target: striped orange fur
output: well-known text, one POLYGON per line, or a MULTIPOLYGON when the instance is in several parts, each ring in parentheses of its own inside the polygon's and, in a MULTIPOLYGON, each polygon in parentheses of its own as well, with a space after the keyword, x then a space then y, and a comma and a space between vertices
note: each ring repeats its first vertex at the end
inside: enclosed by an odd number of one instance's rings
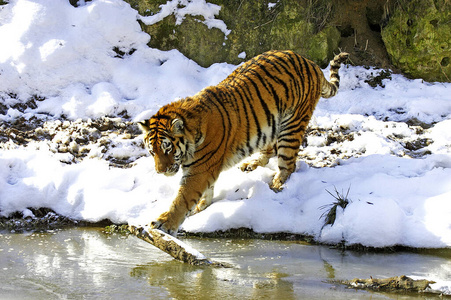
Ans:
POLYGON ((291 51, 269 51, 253 58, 239 67, 224 80, 217 85, 208 87, 193 96, 165 105, 151 119, 138 123, 144 134, 144 143, 154 158, 156 171, 168 175, 173 175, 182 167, 183 173, 179 191, 168 210, 151 223, 152 227, 174 234, 187 215, 203 210, 211 203, 214 185, 221 171, 234 165, 255 152, 261 152, 257 159, 243 163, 240 168, 244 171, 251 171, 257 167, 266 165, 270 157, 278 156, 278 170, 270 184, 271 190, 280 191, 288 178, 295 169, 296 157, 306 129, 320 97, 328 98, 336 95, 339 85, 338 71, 341 64, 348 58, 348 53, 340 53, 331 62, 330 83, 324 76, 320 68, 313 62, 291 51))

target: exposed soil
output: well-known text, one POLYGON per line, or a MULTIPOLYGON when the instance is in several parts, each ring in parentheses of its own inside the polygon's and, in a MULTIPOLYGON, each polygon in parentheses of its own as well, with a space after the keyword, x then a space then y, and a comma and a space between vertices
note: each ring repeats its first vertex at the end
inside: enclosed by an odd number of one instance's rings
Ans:
POLYGON ((110 118, 106 117, 95 120, 78 120, 74 121, 64 120, 50 120, 46 121, 34 117, 27 119, 21 117, 11 122, 5 122, 0 125, 0 149, 14 149, 20 146, 36 147, 40 147, 39 143, 44 143, 52 153, 66 154, 65 156, 61 156, 62 162, 69 164, 79 162, 86 158, 92 158, 97 157, 109 161, 112 166, 123 167, 129 167, 138 158, 148 154, 143 148, 142 140, 138 137, 141 133, 136 124, 128 121, 124 121, 120 118, 110 118), (117 153, 116 149, 119 149, 125 146, 127 146, 133 149, 127 154, 125 150, 117 153))
POLYGON ((372 66, 379 68, 390 69, 397 71, 390 62, 390 60, 381 36, 381 31, 382 27, 387 21, 390 1, 384 0, 338 0, 334 2, 334 13, 331 21, 341 32, 341 40, 339 46, 340 50, 350 53, 350 60, 353 65, 372 66))
POLYGON ((91 226, 106 226, 111 224, 110 220, 105 220, 94 223, 76 220, 60 215, 48 208, 33 208, 29 207, 26 212, 17 212, 7 217, 0 217, 0 232, 3 231, 19 233, 26 232, 41 232, 72 227, 91 226))

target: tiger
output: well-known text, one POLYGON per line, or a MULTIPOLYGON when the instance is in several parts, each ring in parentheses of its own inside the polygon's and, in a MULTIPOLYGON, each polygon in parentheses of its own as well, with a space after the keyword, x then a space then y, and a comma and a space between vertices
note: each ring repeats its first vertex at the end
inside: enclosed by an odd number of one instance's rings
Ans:
POLYGON ((347 60, 348 54, 343 52, 335 56, 330 63, 330 82, 326 79, 320 67, 312 61, 301 56, 292 51, 278 51, 272 50, 256 56, 235 69, 228 77, 215 86, 209 86, 192 96, 172 102, 162 107, 149 119, 137 123, 143 134, 143 143, 154 159, 156 172, 169 176, 176 174, 181 166, 183 173, 178 192, 169 209, 149 224, 150 227, 162 230, 172 235, 176 235, 179 227, 186 217, 203 210, 211 204, 214 192, 214 185, 220 173, 233 166, 254 153, 260 152, 255 159, 244 162, 240 167, 242 171, 250 172, 260 166, 265 166, 271 157, 277 156, 278 169, 269 185, 273 191, 279 192, 295 169, 297 156, 303 137, 316 105, 320 98, 329 98, 337 94, 340 79, 338 71, 342 63, 347 60))

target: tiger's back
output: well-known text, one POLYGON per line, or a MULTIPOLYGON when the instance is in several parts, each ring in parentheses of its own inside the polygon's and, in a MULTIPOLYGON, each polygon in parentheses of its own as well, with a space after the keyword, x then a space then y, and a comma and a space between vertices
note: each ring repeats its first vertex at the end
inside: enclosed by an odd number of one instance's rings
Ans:
MULTIPOLYGON (((237 69, 217 86, 216 95, 222 94, 229 96, 230 105, 225 107, 229 111, 224 116, 230 124, 239 124, 239 131, 231 130, 236 137, 236 142, 231 152, 239 155, 238 159, 249 155, 268 146, 287 130, 300 132, 305 130, 315 107, 320 97, 324 77, 320 68, 312 62, 290 51, 274 51, 267 52, 248 61, 237 69), (295 123, 291 121, 297 119, 295 123)), ((281 143, 286 144, 292 142, 281 139, 281 143)), ((237 163, 234 159, 232 164, 237 163)))
POLYGON ((151 226, 174 232, 192 210, 196 212, 203 209, 211 203, 214 184, 221 171, 235 164, 255 152, 260 151, 258 159, 243 163, 241 167, 242 171, 250 171, 259 166, 264 166, 272 156, 277 155, 279 168, 269 186, 275 191, 280 191, 288 178, 295 169, 296 158, 303 136, 320 97, 330 98, 337 92, 339 83, 338 68, 347 57, 345 53, 336 56, 331 63, 330 82, 326 80, 320 68, 314 63, 291 51, 271 51, 262 54, 246 62, 216 86, 208 87, 193 96, 164 106, 150 119, 140 124, 145 134, 145 143, 155 157, 156 169, 168 175, 178 170, 178 166, 182 166, 184 174, 178 195, 167 212, 161 215, 151 226))

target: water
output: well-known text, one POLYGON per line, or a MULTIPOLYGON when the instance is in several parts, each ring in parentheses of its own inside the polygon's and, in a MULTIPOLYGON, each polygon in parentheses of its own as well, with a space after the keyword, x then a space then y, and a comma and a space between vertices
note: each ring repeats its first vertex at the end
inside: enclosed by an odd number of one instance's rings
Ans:
POLYGON ((290 242, 255 240, 206 239, 184 239, 185 242, 212 259, 233 264, 234 268, 195 267, 174 260, 168 255, 133 236, 107 235, 95 228, 75 228, 44 233, 16 234, 0 234, 0 299, 222 299, 394 299, 427 298, 423 296, 387 294, 353 290, 331 282, 330 280, 377 277, 388 277, 400 275, 413 275, 429 279, 451 280, 451 259, 448 252, 431 254, 399 253, 388 254, 343 252, 323 246, 314 246, 299 242, 290 242))

